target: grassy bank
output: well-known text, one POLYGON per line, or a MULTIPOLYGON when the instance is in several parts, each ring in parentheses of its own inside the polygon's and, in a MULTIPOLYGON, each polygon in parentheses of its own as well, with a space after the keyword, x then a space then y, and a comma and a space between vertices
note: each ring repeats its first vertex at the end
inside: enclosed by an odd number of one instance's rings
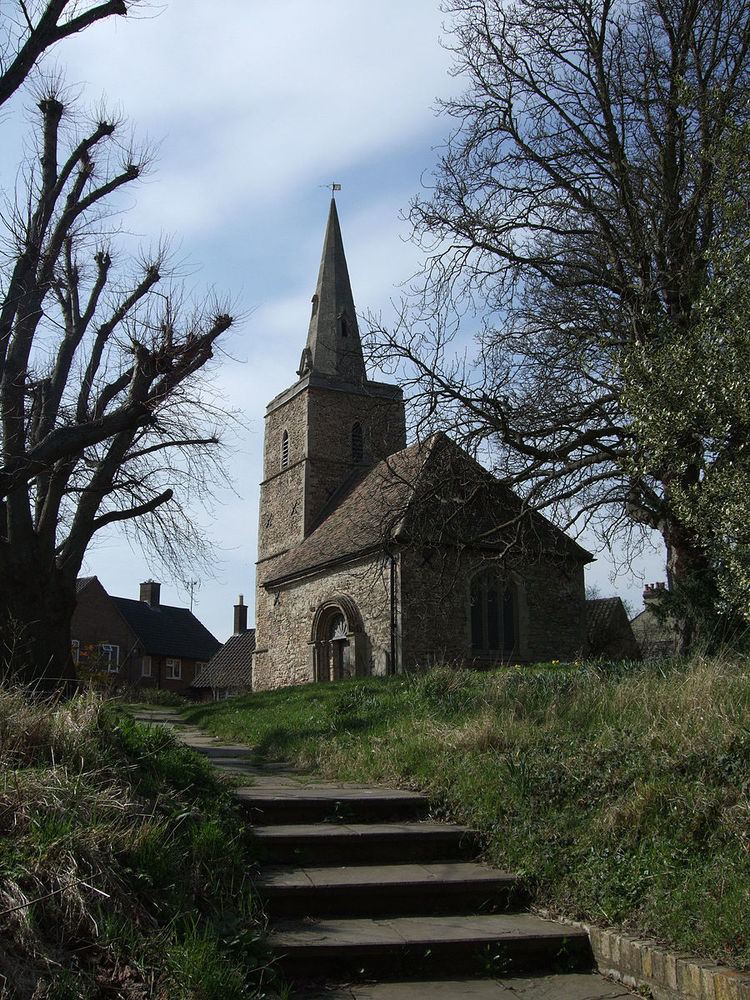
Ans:
POLYGON ((617 665, 525 668, 484 674, 443 669, 411 678, 368 679, 288 689, 190 709, 190 719, 222 737, 249 741, 270 758, 290 758, 344 779, 390 781, 425 789, 451 815, 486 833, 488 856, 495 864, 524 874, 537 904, 574 918, 628 928, 687 951, 750 969, 750 674, 745 663, 698 661, 668 666, 617 665))
POLYGON ((100 997, 177 1000, 227 1000, 266 995, 259 986, 266 958, 259 921, 247 875, 249 851, 233 799, 214 777, 206 761, 177 744, 168 732, 137 725, 95 695, 78 697, 64 704, 31 704, 21 692, 0 689, 0 997, 41 1000, 93 1000, 100 997))

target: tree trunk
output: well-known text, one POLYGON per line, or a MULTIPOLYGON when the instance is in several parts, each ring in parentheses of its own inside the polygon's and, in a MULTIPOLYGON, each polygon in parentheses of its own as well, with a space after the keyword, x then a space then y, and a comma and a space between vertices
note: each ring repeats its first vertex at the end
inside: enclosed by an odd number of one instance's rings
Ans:
POLYGON ((669 590, 678 595, 680 612, 675 622, 677 634, 676 651, 678 655, 687 655, 693 648, 700 637, 700 617, 696 603, 696 598, 702 589, 711 587, 711 571, 705 553, 696 545, 692 536, 679 523, 670 523, 662 530, 667 552, 667 573, 669 590))
POLYGON ((76 677, 71 655, 70 622, 75 605, 75 579, 70 580, 58 570, 41 569, 31 572, 28 564, 18 573, 0 556, 0 675, 47 690, 71 687, 76 677))

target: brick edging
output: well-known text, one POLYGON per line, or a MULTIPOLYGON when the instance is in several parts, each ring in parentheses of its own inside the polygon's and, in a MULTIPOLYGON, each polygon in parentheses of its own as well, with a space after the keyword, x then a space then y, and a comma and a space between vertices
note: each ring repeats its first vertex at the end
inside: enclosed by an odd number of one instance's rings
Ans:
MULTIPOLYGON (((688 954, 672 952, 652 940, 632 937, 623 933, 580 922, 567 920, 570 925, 584 928, 588 934, 594 958, 599 972, 631 989, 645 993, 658 1000, 750 1000, 750 971, 741 971, 707 961, 702 961, 688 954)), ((542 916, 559 919, 556 915, 540 912, 542 916)))

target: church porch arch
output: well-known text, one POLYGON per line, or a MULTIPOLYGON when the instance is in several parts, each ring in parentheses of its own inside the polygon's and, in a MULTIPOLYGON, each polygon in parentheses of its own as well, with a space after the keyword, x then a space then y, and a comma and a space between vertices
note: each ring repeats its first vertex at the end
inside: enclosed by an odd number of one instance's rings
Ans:
POLYGON ((336 595, 320 603, 314 615, 310 634, 309 649, 311 676, 314 681, 324 682, 362 675, 366 673, 367 655, 366 650, 367 640, 361 615, 355 602, 346 595, 336 595))

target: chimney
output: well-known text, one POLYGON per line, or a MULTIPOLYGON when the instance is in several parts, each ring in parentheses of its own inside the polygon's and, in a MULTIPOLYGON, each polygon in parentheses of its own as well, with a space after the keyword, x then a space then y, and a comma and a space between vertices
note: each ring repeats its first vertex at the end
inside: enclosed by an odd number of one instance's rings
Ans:
POLYGON ((160 603, 160 583, 150 580, 140 584, 140 601, 146 603, 152 607, 158 607, 160 603))
POLYGON ((239 595, 238 602, 234 607, 234 635, 247 632, 247 607, 244 603, 243 595, 239 595))
POLYGON ((651 602, 658 600, 666 593, 666 584, 663 582, 657 582, 657 583, 645 585, 643 596, 644 605, 647 605, 651 602))

